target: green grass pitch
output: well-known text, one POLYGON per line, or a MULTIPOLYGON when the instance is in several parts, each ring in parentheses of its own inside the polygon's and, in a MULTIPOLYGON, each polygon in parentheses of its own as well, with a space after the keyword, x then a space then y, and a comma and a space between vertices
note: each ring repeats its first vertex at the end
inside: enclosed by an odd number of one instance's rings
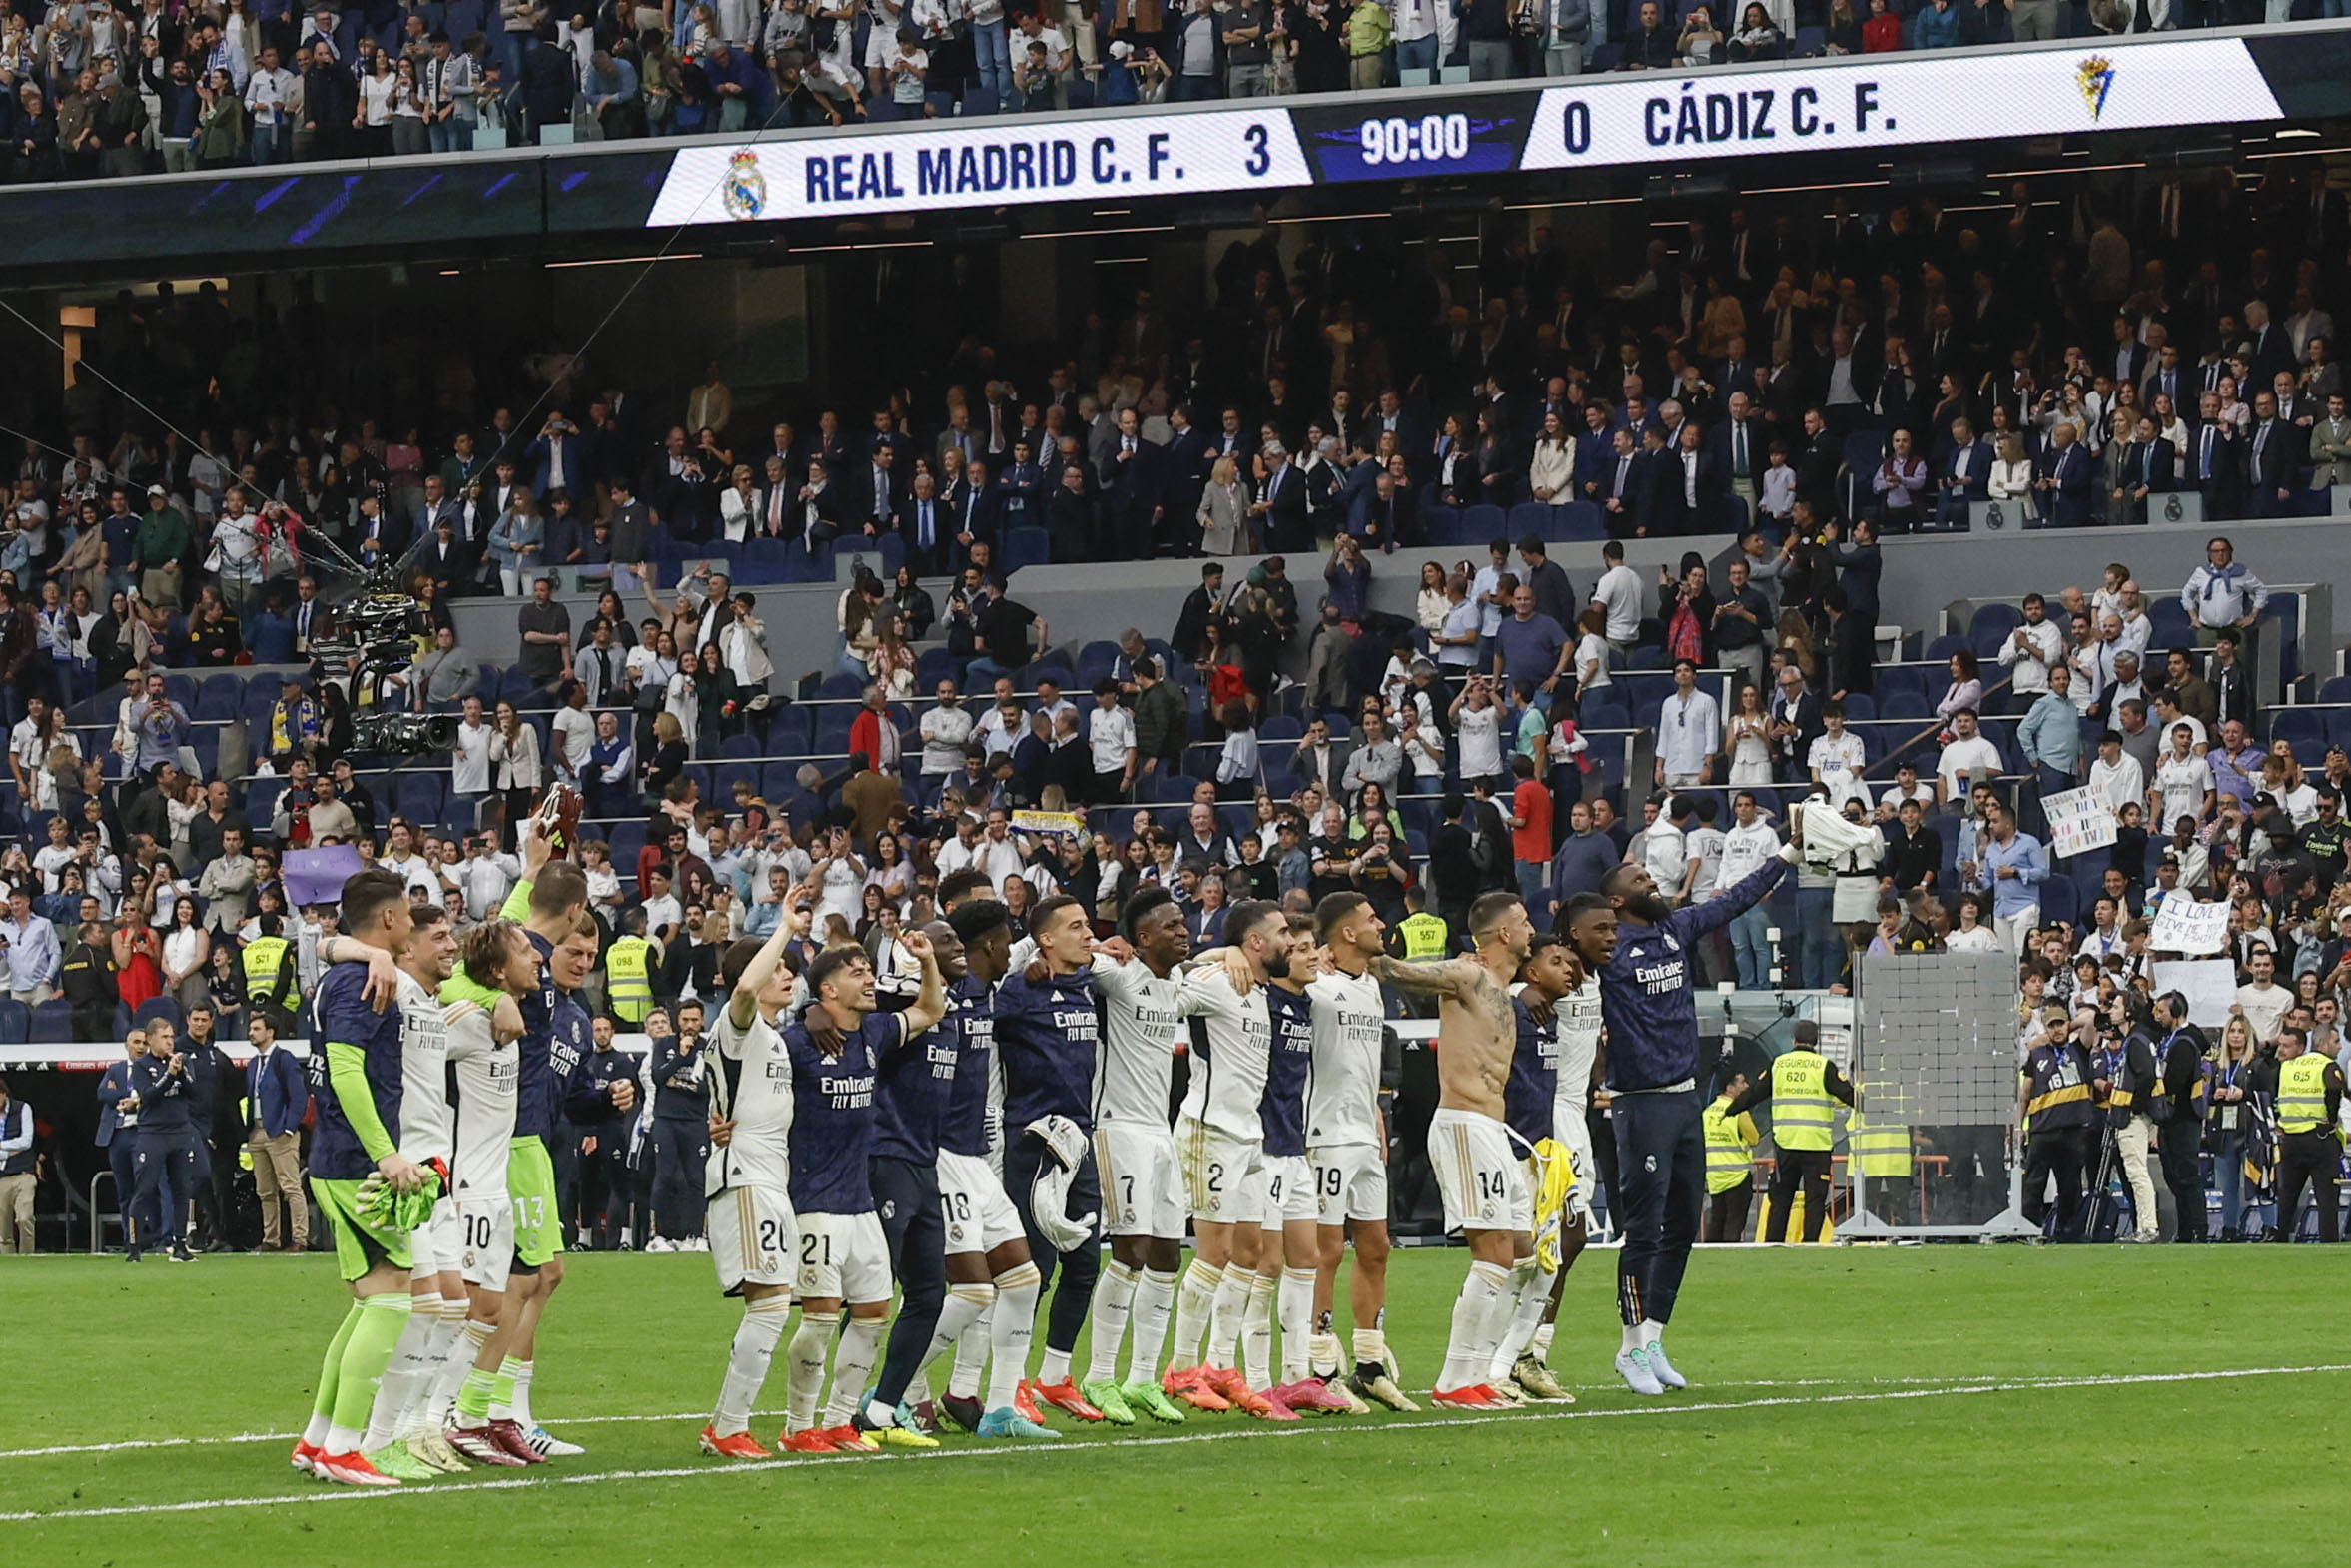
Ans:
MULTIPOLYGON (((2351 1249, 2311 1247, 1705 1250, 1694 1261, 1669 1345, 1695 1386, 1666 1400, 1638 1400, 1614 1380, 1611 1255, 1588 1254, 1572 1277, 1554 1362, 1580 1403, 1510 1415, 1328 1418, 1272 1429, 1235 1414, 1010 1448, 954 1438, 936 1455, 790 1459, 748 1468, 698 1456, 694 1446, 738 1309, 715 1294, 706 1257, 575 1256, 542 1336, 534 1403, 542 1421, 590 1450, 571 1462, 363 1494, 308 1482, 284 1463, 327 1337, 345 1306, 327 1259, 208 1257, 189 1267, 80 1258, 11 1259, 0 1271, 0 1562, 27 1565, 474 1564, 945 1563, 1430 1563, 1791 1564, 2226 1564, 2316 1548, 2337 1535, 2351 1358, 2331 1315, 2351 1279, 2351 1249)), ((1410 1388, 1428 1386, 1465 1252, 1397 1252, 1389 1327, 1410 1388)), ((762 1404, 781 1406, 782 1355, 762 1404)))

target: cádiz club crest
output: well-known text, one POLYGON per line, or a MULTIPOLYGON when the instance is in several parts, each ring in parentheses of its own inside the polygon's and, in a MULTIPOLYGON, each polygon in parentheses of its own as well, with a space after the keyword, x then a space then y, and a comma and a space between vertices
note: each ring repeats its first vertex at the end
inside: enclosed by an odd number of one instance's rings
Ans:
POLYGON ((734 153, 722 185, 722 202, 729 216, 739 221, 751 221, 761 217, 768 197, 767 187, 755 151, 745 148, 734 153))

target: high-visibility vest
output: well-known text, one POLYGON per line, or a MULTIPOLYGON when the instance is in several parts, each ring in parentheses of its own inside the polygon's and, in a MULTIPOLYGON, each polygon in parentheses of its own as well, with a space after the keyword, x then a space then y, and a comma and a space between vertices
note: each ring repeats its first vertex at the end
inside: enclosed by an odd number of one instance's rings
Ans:
POLYGON ((1772 1065, 1772 1110, 1774 1142, 1784 1150, 1829 1151, 1834 1143, 1834 1103, 1826 1088, 1827 1059, 1817 1052, 1800 1048, 1782 1054, 1772 1065))
POLYGON ((2280 1064, 2275 1110, 2279 1131, 2285 1135, 2318 1131, 2326 1122, 2324 1074, 2332 1059, 2323 1054, 2306 1050, 2301 1055, 2280 1064))
POLYGON ((1914 1171, 1912 1133, 1907 1125, 1875 1122, 1858 1112, 1849 1121, 1849 1154, 1859 1175, 1873 1178, 1900 1178, 1912 1176, 1914 1171))
POLYGON ((651 942, 642 937, 624 936, 614 942, 607 953, 608 1003, 614 1015, 631 1024, 642 1023, 651 1010, 653 999, 650 977, 651 942))
POLYGON ((1427 911, 1409 915, 1399 926, 1404 950, 1403 956, 1408 963, 1441 960, 1447 956, 1450 943, 1449 927, 1442 917, 1427 911))
POLYGON ((1728 1115, 1732 1097, 1726 1094, 1718 1097, 1702 1111, 1702 1124, 1705 1140, 1707 1188, 1710 1195, 1731 1191, 1752 1179, 1751 1148, 1741 1129, 1742 1118, 1728 1115))
POLYGON ((263 936, 248 944, 243 951, 242 960, 248 1000, 259 1003, 271 1001, 293 945, 283 937, 263 936))

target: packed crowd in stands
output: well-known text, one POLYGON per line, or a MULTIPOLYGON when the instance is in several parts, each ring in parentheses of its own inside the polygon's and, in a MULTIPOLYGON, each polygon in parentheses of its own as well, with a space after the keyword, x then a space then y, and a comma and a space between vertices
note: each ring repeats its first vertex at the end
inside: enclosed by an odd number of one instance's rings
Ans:
POLYGON ((0 122, 9 181, 91 179, 352 157, 411 156, 573 137, 610 140, 991 112, 1052 113, 1108 105, 1422 85, 1453 69, 1476 81, 1968 45, 2288 20, 2306 13, 2280 3, 2071 0, 1632 0, 1614 7, 1577 0, 1197 0, 1093 5, 982 0, 672 0, 563 9, 528 0, 462 0, 306 7, 284 0, 36 0, 0 14, 0 122))
MULTIPOLYGON (((1539 914, 1630 856, 1675 900, 1702 900, 1772 849, 1792 798, 1815 793, 1877 830, 1870 847, 1803 876, 1699 957, 1711 977, 1760 988, 1775 978, 1816 988, 1846 984, 1855 951, 2000 947, 2020 959, 2028 1045, 2050 1000, 2083 1006, 2145 988, 2153 916, 2172 897, 2227 899, 2247 1050, 2300 1023, 2341 1049, 2345 745, 2300 648, 2293 577, 2256 524, 2219 528, 2193 577, 2142 582, 2125 561, 1888 660, 1877 630, 1885 572, 1884 532, 1963 526, 1985 435, 2023 454, 2053 525, 2142 522, 2137 479, 2200 487, 2214 519, 2323 510, 2351 445, 2323 305, 2345 256, 2341 194, 2280 160, 2254 182, 2163 175, 2083 207, 1899 205, 1816 223, 1744 206, 1690 222, 1612 271, 1572 265, 1547 229, 1487 247, 1474 276, 1319 238, 1286 269, 1269 243, 1233 247, 1206 312, 1174 322, 1144 293, 1080 324, 1063 360, 1016 368, 973 332, 869 411, 753 416, 712 366, 671 422, 619 388, 480 389, 482 403, 294 409, 251 375, 255 339, 305 322, 234 321, 211 289, 105 309, 58 422, 24 447, 0 544, 0 659, 10 731, 6 1032, 106 1040, 141 1018, 229 1020, 285 1003, 334 918, 285 876, 287 851, 350 842, 468 924, 492 913, 516 876, 512 828, 551 780, 582 788, 595 912, 651 982, 603 1005, 624 1027, 708 990, 722 945, 812 906, 811 941, 888 945, 959 872, 978 872, 1015 910, 1064 889, 1105 915, 1142 886, 1171 886, 1203 941, 1233 901, 1361 888, 1396 926, 1419 914, 1459 931, 1478 891, 1515 887, 1539 914), (425 609, 413 661, 386 699, 460 717, 450 761, 356 755, 350 694, 304 670, 354 563, 399 556, 425 609), (1018 594, 1031 563, 1205 554, 1167 627, 1062 642, 1018 594), (830 579, 842 541, 873 549, 892 573, 845 584, 832 670, 775 670, 755 587, 830 579), (2116 810, 2112 849, 2052 861, 2037 798, 2080 782, 2116 810), (1737 533, 1737 559, 1690 552, 1652 581, 1624 564, 1625 540, 1737 533), (513 639, 461 648, 451 603, 505 597, 513 639), (1546 545, 1605 538, 1606 571, 1573 581, 1546 545), (549 570, 611 584, 576 623, 549 570), (1373 607, 1373 572, 1417 582, 1410 617, 1373 607), (2262 644, 2283 650, 2281 686, 2255 688, 2262 644), (170 428, 114 393, 136 385, 170 428)), ((325 373, 297 348, 282 385, 298 393, 325 373)))

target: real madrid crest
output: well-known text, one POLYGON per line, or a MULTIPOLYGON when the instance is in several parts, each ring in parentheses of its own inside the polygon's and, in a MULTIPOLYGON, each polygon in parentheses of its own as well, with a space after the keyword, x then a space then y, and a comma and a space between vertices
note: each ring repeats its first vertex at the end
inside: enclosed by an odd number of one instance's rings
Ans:
POLYGON ((762 217, 768 194, 756 151, 745 147, 731 155, 729 168, 722 185, 722 202, 729 216, 739 221, 755 220, 762 217))

